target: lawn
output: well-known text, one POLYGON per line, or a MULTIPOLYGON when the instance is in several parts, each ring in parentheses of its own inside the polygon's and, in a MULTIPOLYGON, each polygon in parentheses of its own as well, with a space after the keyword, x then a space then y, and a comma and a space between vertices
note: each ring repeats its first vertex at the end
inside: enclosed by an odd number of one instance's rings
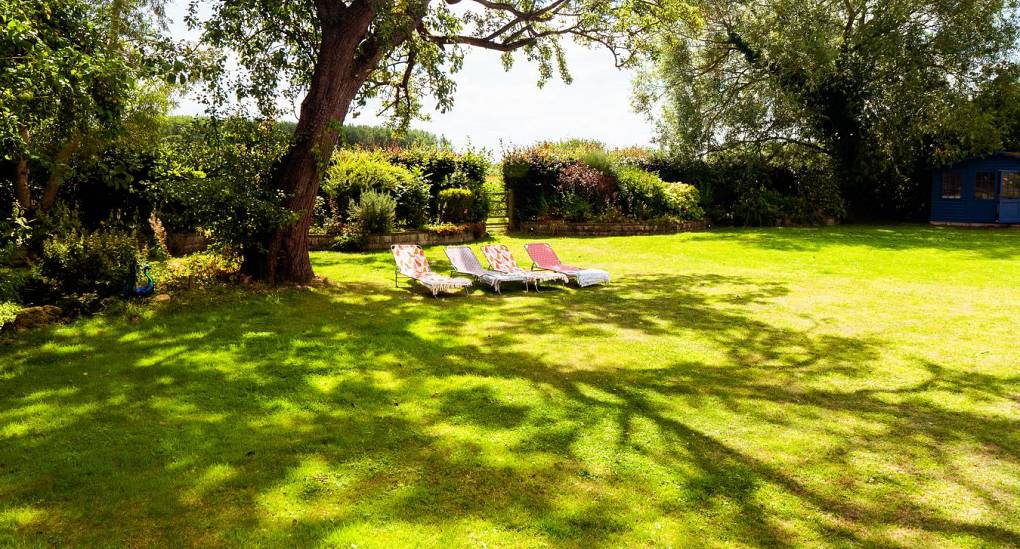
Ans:
MULTIPOLYGON (((1020 538, 1020 232, 896 226, 716 231, 673 236, 550 240, 566 261, 611 270, 615 281, 607 288, 552 288, 536 294, 507 289, 501 297, 479 288, 467 296, 438 299, 394 285, 388 253, 314 253, 316 269, 331 285, 274 291, 227 289, 181 296, 143 311, 140 320, 121 313, 36 332, 0 346, 0 546, 103 545, 151 546, 498 546, 742 545, 1017 546, 1020 538)), ((426 250, 438 270, 447 268, 440 247, 426 250)), ((523 239, 501 237, 521 259, 523 239)))

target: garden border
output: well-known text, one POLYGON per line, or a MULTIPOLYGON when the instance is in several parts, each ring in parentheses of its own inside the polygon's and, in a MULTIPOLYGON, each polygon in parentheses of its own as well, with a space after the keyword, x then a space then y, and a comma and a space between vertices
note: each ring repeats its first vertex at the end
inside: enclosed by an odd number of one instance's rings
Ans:
POLYGON ((547 236, 627 236, 669 234, 702 231, 707 228, 707 223, 703 220, 696 220, 677 223, 628 222, 624 223, 579 223, 557 222, 519 222, 515 233, 524 235, 547 236))

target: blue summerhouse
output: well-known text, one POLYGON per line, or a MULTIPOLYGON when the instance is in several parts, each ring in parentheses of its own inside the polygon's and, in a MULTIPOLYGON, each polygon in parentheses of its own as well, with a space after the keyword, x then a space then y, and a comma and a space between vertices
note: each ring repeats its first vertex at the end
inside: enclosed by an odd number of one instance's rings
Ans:
POLYGON ((985 157, 968 159, 935 171, 932 178, 931 211, 932 224, 1020 224, 1020 152, 1001 152, 985 157))

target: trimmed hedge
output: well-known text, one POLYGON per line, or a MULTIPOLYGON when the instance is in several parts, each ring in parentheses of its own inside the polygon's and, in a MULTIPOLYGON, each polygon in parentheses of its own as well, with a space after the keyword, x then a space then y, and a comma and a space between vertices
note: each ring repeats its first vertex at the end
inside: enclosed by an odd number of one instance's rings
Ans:
POLYGON ((666 220, 681 221, 699 219, 704 215, 696 188, 689 185, 665 183, 659 176, 607 151, 600 143, 575 140, 559 143, 543 143, 530 148, 512 151, 505 157, 502 168, 505 183, 513 198, 513 211, 516 222, 558 220, 577 222, 613 222, 627 220, 666 220))

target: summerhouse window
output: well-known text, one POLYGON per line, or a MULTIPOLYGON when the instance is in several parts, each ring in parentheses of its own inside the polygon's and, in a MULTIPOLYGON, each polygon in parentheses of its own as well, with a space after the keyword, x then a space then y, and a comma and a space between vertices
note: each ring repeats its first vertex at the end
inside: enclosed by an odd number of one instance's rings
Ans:
POLYGON ((960 199, 962 190, 960 173, 954 171, 952 172, 944 172, 942 179, 942 190, 941 197, 944 199, 960 199))
POLYGON ((1002 190, 1001 197, 1007 199, 1020 199, 1020 172, 1004 172, 1002 175, 1002 190))
POLYGON ((975 198, 981 200, 988 200, 995 199, 996 195, 995 191, 996 175, 994 172, 978 172, 976 176, 975 191, 975 198))

